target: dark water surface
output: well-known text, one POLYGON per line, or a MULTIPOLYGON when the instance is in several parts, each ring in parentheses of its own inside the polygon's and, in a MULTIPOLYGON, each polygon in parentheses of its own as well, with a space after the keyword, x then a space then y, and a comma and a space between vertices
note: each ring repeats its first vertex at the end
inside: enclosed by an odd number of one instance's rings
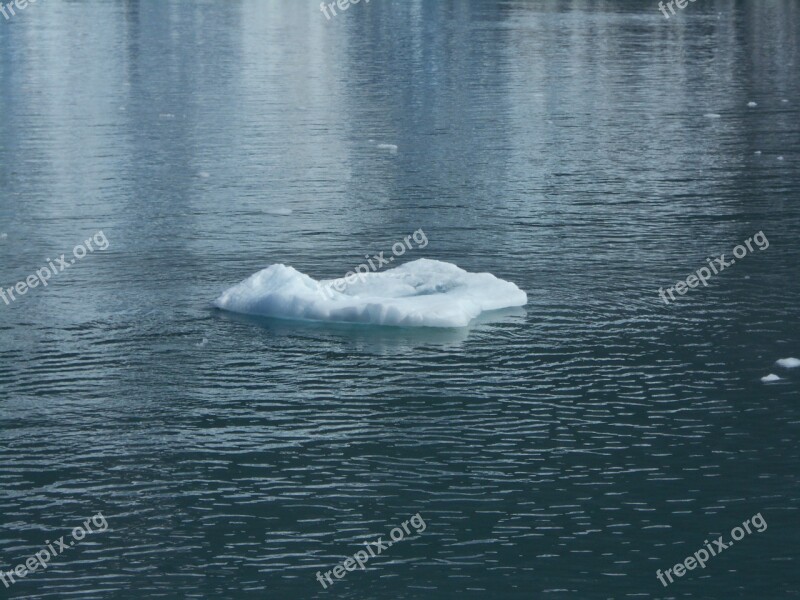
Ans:
POLYGON ((666 21, 654 2, 364 1, 326 22, 316 3, 296 0, 70 2, 41 0, 0 25, 0 285, 7 289, 102 229, 110 247, 93 252, 0 311, 0 570, 8 571, 100 510, 110 524, 0 594, 16 598, 423 598, 783 598, 800 596, 800 446, 800 372, 774 367, 776 359, 800 355, 800 3, 697 0, 666 21), (269 264, 283 262, 315 277, 337 277, 421 227, 430 243, 401 259, 434 258, 513 281, 529 294, 529 304, 461 330, 427 331, 260 321, 217 314, 209 305, 222 290, 269 264), (315 578, 418 512, 428 526, 324 591, 315 578), (762 230, 770 243, 666 307, 657 294, 762 230), (769 524, 664 588, 655 576, 757 513, 769 524), (770 372, 783 378, 774 384, 759 381, 770 372))

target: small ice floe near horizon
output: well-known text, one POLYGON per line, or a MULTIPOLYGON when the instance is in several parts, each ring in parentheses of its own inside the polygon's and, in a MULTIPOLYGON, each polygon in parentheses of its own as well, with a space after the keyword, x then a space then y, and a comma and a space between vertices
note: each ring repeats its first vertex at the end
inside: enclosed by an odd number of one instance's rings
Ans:
POLYGON ((800 367, 800 359, 795 358, 791 357, 777 360, 776 364, 782 368, 791 369, 800 367))
POLYGON ((287 208, 269 208, 264 210, 269 215, 287 216, 292 214, 294 210, 287 208))
POLYGON ((716 113, 705 113, 703 116, 707 118, 720 118, 721 116, 720 114, 716 113))
POLYGON ((758 150, 753 153, 756 155, 761 155, 762 153, 762 151, 758 150))
POLYGON ((787 103, 790 101, 787 99, 781 99, 781 102, 783 103, 787 103))
POLYGON ((777 159, 779 161, 783 161, 784 159, 784 157, 782 156, 778 156, 777 159))
POLYGON ((748 102, 747 106, 751 108, 756 107, 759 105, 755 102, 753 101, 749 101, 751 102, 748 102))
POLYGON ((377 145, 377 148, 383 150, 387 150, 391 153, 393 154, 397 153, 398 150, 398 146, 394 144, 390 144, 382 143, 377 145))
POLYGON ((203 178, 203 179, 210 178, 210 173, 209 173, 205 171, 201 171, 197 173, 198 177, 203 178))
POLYGON ((767 375, 761 378, 761 381, 765 383, 775 382, 781 380, 781 379, 778 375, 772 374, 767 375))
POLYGON ((8 235, 7 233, 0 233, 0 240, 3 240, 7 239, 8 235))
POLYGON ((175 118, 175 115, 171 113, 160 113, 159 116, 160 119, 171 119, 175 118))
POLYGON ((204 347, 208 344, 208 340, 207 338, 203 338, 202 341, 195 345, 198 347, 204 347))
POLYGON ((220 309, 248 315, 297 320, 337 323, 355 323, 388 326, 458 328, 465 327, 483 312, 521 306, 527 304, 527 295, 513 283, 500 279, 489 273, 470 273, 453 264, 429 259, 419 259, 396 268, 338 279, 317 281, 289 266, 274 264, 225 291, 212 305, 220 309))

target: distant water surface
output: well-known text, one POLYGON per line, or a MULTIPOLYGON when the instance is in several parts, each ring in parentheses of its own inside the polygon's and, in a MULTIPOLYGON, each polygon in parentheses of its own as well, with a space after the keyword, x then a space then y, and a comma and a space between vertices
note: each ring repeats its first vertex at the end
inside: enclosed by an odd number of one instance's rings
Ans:
POLYGON ((16 598, 370 598, 435 599, 786 598, 799 596, 800 370, 780 369, 775 360, 800 355, 800 77, 800 6, 792 0, 762 2, 698 1, 666 21, 654 2, 364 1, 327 21, 316 4, 285 0, 72 2, 45 0, 0 23, 0 281, 6 289, 102 229, 110 243, 0 311, 0 565, 5 572, 101 510, 110 530, 93 535, 1 594, 16 598), (216 312, 209 305, 225 289, 272 263, 288 264, 317 279, 338 277, 422 227, 431 243, 399 259, 433 258, 512 281, 529 294, 529 304, 461 330, 408 330, 254 320, 216 312), (315 578, 418 512, 428 527, 324 591, 315 578), (760 511, 769 529, 753 534, 664 589, 655 576, 760 511), (761 230, 770 242, 668 307, 657 294, 761 230), (759 381, 771 372, 783 377, 775 384, 759 381))

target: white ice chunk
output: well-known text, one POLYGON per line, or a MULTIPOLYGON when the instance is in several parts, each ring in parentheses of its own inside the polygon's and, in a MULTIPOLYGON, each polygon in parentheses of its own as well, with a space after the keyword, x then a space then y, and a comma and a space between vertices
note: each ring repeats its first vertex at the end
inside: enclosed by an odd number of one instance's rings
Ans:
POLYGON ((774 374, 769 374, 769 375, 762 377, 761 380, 762 382, 766 383, 778 381, 782 378, 774 374))
POLYGON ((391 152, 392 153, 396 153, 398 150, 398 146, 394 144, 390 144, 382 143, 377 145, 377 148, 383 150, 387 150, 391 152))
POLYGON ((720 118, 721 116, 720 114, 716 113, 708 113, 704 114, 704 117, 711 118, 720 118))
POLYGON ((752 101, 751 101, 749 102, 748 102, 747 106, 753 108, 758 106, 756 102, 752 101))
POLYGON ((317 281, 291 267, 280 264, 272 265, 225 291, 214 303, 217 308, 238 313, 278 318, 328 322, 361 323, 379 325, 426 327, 465 327, 482 312, 526 305, 528 296, 514 284, 500 279, 489 273, 469 273, 453 264, 429 259, 419 259, 396 268, 376 273, 368 273, 343 279, 317 281))
POLYGON ((268 214, 283 216, 287 216, 292 214, 294 210, 287 208, 283 208, 277 207, 279 208, 269 208, 264 211, 268 214))
POLYGON ((800 359, 789 357, 791 358, 780 359, 775 363, 779 366, 788 369, 800 367, 800 359))

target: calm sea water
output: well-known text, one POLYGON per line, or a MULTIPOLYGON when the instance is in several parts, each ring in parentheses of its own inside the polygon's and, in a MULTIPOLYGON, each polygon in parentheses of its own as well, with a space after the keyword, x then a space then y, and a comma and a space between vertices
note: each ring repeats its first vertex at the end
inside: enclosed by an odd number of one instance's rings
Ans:
POLYGON ((666 21, 653 2, 365 1, 327 21, 316 3, 284 0, 71 2, 42 0, 0 24, 0 285, 7 289, 101 230, 110 242, 0 311, 0 570, 7 571, 101 510, 110 529, 91 536, 0 594, 15 598, 505 598, 781 598, 798 597, 800 374, 774 366, 776 359, 800 355, 800 53, 800 6, 795 2, 697 1, 666 21), (529 304, 461 330, 420 330, 315 325, 230 317, 209 308, 218 293, 271 263, 285 263, 317 278, 337 277, 421 227, 430 243, 401 259, 433 258, 514 281, 529 294, 529 304), (325 591, 315 578, 419 512, 426 527, 325 591), (761 230, 770 242, 668 307, 657 294, 761 230), (664 589, 655 576, 757 513, 769 524, 664 589), (759 379, 771 372, 783 378, 769 385, 759 379))

